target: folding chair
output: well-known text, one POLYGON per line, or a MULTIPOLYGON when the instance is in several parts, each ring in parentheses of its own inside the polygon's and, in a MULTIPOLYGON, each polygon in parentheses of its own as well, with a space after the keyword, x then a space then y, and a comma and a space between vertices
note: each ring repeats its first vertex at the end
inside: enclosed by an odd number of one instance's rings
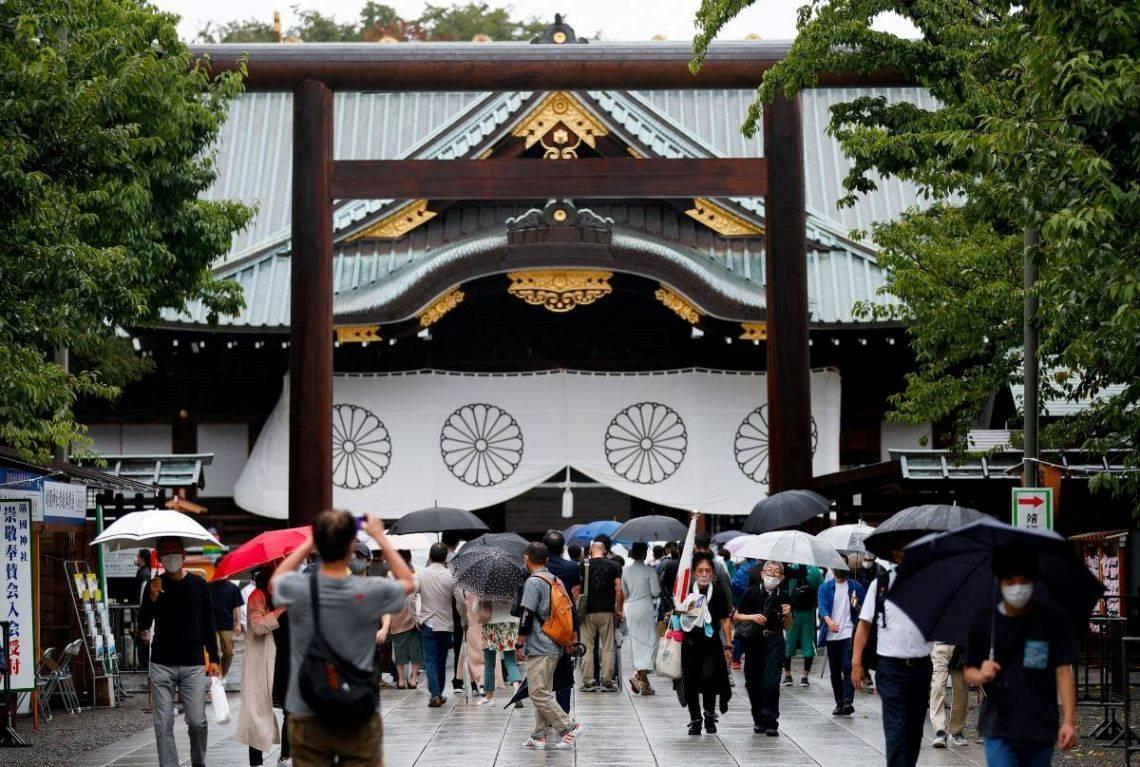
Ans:
POLYGON ((74 683, 72 667, 74 660, 82 648, 83 640, 77 639, 65 646, 58 662, 54 664, 48 691, 44 692, 46 697, 56 693, 62 698, 66 709, 69 714, 76 714, 81 710, 80 703, 74 683))
MULTIPOLYGON (((50 721, 52 717, 48 696, 52 670, 54 666, 53 657, 54 659, 55 648, 49 647, 44 650, 37 664, 35 675, 35 689, 40 716, 43 721, 50 721)), ((18 696, 17 709, 19 707, 30 693, 25 691, 18 696)))

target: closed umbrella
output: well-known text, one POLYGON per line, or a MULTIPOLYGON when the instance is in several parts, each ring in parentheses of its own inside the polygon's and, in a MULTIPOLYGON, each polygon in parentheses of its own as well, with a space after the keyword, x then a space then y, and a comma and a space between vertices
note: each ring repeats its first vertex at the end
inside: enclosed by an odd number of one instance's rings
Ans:
POLYGON ((731 529, 716 533, 712 538, 712 543, 718 545, 722 546, 737 538, 738 538, 747 534, 740 530, 731 529))
POLYGON ((829 512, 829 501, 823 496, 810 490, 787 490, 770 495, 756 504, 742 528, 745 533, 760 534, 784 528, 796 526, 814 517, 829 512))
POLYGON ((591 522, 585 524, 575 532, 573 537, 567 542, 573 542, 582 545, 588 544, 592 541, 599 535, 607 535, 611 536, 622 524, 611 520, 599 520, 591 522))
POLYGON ((223 579, 261 566, 283 557, 305 544, 311 537, 311 526, 304 526, 264 532, 230 552, 217 563, 212 577, 213 581, 223 579))
POLYGON ((969 508, 953 505, 927 504, 904 509, 893 515, 877 527, 876 531, 865 538, 863 544, 867 550, 883 558, 890 559, 893 551, 904 547, 918 538, 929 533, 957 529, 987 516, 980 512, 969 508))
POLYGON ((955 530, 928 535, 906 547, 905 558, 890 594, 891 599, 915 624, 929 640, 965 645, 974 620, 982 610, 995 608, 998 600, 997 584, 992 572, 993 553, 1003 547, 1016 546, 1031 551, 1038 558, 1038 572, 1032 599, 1055 610, 1066 618, 1077 633, 1083 631, 1091 610, 1104 593, 1104 587, 1088 570, 1069 541, 1051 531, 1020 529, 989 517, 985 517, 955 530))
POLYGON ((624 543, 666 541, 672 541, 679 540, 687 534, 687 526, 672 517, 661 515, 648 515, 634 518, 618 527, 612 534, 613 540, 624 543))
POLYGON ((861 522, 855 524, 838 525, 824 530, 816 535, 816 538, 833 547, 838 551, 846 553, 862 553, 866 551, 863 542, 865 538, 875 531, 873 527, 861 522))
POLYGON ((833 547, 802 531, 790 530, 786 531, 776 531, 734 540, 730 543, 742 542, 734 553, 738 556, 760 560, 823 567, 834 569, 846 569, 847 565, 833 547))
POLYGON ((460 532, 487 531, 489 527, 470 511, 452 508, 435 506, 406 514, 391 525, 390 530, 393 534, 460 532))
POLYGON ((453 557, 448 566, 459 585, 482 600, 513 602, 517 597, 527 576, 521 557, 517 557, 499 549, 482 546, 464 550, 453 557))
POLYGON ((519 558, 520 561, 529 543, 526 539, 516 533, 508 532, 504 533, 487 533, 465 543, 460 553, 476 548, 482 547, 499 549, 519 558))
POLYGON ((148 509, 125 514, 109 526, 92 541, 90 545, 102 544, 117 549, 144 546, 154 548, 157 544, 158 539, 171 537, 181 539, 184 546, 197 546, 207 543, 222 546, 214 536, 195 520, 181 512, 168 509, 148 509))

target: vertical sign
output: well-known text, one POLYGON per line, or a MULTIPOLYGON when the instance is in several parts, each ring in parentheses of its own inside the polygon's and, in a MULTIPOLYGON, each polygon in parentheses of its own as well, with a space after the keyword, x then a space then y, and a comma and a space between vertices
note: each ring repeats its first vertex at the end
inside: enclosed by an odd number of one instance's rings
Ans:
POLYGON ((35 688, 34 629, 31 527, 32 517, 31 503, 27 500, 0 500, 0 529, 2 536, 0 543, 0 562, 3 568, 0 583, 0 615, 11 624, 6 660, 10 665, 12 690, 30 690, 35 688))
POLYGON ((1020 528, 1053 530, 1053 490, 1049 488, 1012 488, 1012 525, 1020 528))

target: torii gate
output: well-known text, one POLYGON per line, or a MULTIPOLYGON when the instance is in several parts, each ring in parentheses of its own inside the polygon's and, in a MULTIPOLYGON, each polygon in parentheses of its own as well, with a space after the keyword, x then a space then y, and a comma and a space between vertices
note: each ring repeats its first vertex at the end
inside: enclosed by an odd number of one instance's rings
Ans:
MULTIPOLYGON (((438 91, 754 88, 764 72, 786 56, 790 44, 752 41, 714 43, 698 75, 690 73, 691 46, 667 42, 578 44, 572 30, 558 19, 537 43, 302 44, 207 45, 190 48, 195 56, 207 56, 212 73, 246 68, 248 90, 292 91, 294 98, 292 214, 289 484, 289 521, 301 526, 332 504, 333 258, 333 199, 455 199, 476 200, 579 197, 765 197, 767 365, 770 492, 809 486, 812 480, 808 293, 807 289, 805 184, 800 100, 778 95, 763 113, 764 158, 668 159, 600 158, 545 164, 539 174, 527 159, 363 161, 333 161, 333 90, 438 91)), ((897 72, 884 71, 858 77, 821 72, 821 85, 901 84, 897 72)))

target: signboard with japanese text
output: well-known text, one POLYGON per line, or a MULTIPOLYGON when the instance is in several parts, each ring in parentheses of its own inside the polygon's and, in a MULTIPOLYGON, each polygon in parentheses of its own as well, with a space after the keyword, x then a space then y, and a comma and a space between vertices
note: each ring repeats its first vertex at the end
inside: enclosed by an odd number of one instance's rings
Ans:
POLYGON ((1018 528, 1053 530, 1053 488, 1012 488, 1012 524, 1018 528))
POLYGON ((61 524, 84 525, 86 520, 87 492, 86 486, 82 484, 60 482, 45 480, 43 484, 43 522, 51 524, 61 524))
POLYGON ((32 527, 32 509, 29 500, 5 499, 0 501, 0 565, 3 569, 0 584, 0 619, 11 622, 6 658, 10 664, 12 690, 32 690, 35 686, 34 627, 32 527))

